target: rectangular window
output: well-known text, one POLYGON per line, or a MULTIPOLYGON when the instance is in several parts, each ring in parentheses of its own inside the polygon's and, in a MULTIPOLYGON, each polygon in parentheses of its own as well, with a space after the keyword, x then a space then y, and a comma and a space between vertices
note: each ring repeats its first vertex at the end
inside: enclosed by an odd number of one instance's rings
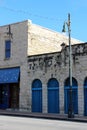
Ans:
POLYGON ((10 58, 11 54, 11 41, 9 40, 7 41, 5 41, 5 57, 6 59, 10 58))

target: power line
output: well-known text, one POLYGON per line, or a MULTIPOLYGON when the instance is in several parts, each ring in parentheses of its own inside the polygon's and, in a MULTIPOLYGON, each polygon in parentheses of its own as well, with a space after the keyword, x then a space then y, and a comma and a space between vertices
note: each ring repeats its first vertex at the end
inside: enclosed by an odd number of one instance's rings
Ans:
POLYGON ((11 12, 20 13, 32 16, 39 18, 49 20, 56 21, 59 22, 57 21, 62 21, 62 19, 52 17, 44 16, 36 14, 34 14, 24 10, 18 10, 4 6, 0 6, 1 8, 11 11, 11 12))

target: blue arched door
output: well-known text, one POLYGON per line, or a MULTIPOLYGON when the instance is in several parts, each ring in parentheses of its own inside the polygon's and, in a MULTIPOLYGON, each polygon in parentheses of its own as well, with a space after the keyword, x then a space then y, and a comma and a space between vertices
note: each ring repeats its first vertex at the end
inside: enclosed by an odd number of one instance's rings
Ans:
POLYGON ((32 112, 42 112, 42 84, 40 80, 38 79, 37 79, 33 81, 32 86, 32 112))
MULTIPOLYGON (((72 100, 73 110, 75 114, 78 114, 78 87, 77 82, 75 78, 72 78, 72 100)), ((65 82, 65 83, 64 87, 65 85, 64 89, 64 93, 65 107, 65 112, 67 115, 68 111, 70 102, 70 90, 69 92, 70 88, 70 84, 69 79, 68 77, 65 82)))
POLYGON ((49 80, 48 83, 48 88, 47 86, 48 90, 48 113, 59 113, 59 84, 57 80, 53 78, 49 80))
POLYGON ((87 116, 87 78, 85 78, 84 85, 84 115, 87 116))

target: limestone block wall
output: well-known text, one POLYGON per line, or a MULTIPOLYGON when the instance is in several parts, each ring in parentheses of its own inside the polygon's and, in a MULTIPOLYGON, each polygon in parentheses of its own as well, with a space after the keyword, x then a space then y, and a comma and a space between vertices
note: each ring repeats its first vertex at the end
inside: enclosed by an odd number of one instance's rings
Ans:
POLYGON ((0 27, 0 62, 1 60, 0 65, 1 66, 6 64, 7 66, 7 62, 8 62, 9 66, 10 64, 12 65, 13 63, 13 65, 17 63, 17 64, 24 61, 25 57, 27 57, 27 44, 28 40, 26 39, 28 39, 27 30, 28 28, 27 21, 23 22, 22 22, 8 25, 0 27), (6 62, 5 57, 5 40, 11 40, 11 59, 10 57, 9 62, 8 61, 6 62), (12 34, 9 34, 9 25, 10 27, 10 33, 12 34))
MULTIPOLYGON (((69 55, 68 46, 64 46, 62 48, 61 44, 64 42, 67 45, 68 43, 68 37, 61 34, 36 25, 31 23, 30 21, 26 20, 26 21, 8 25, 0 27, 0 69, 2 68, 6 68, 19 66, 20 68, 20 93, 19 91, 20 97, 20 109, 25 110, 31 111, 32 109, 32 93, 31 88, 33 80, 38 78, 42 81, 43 87, 43 112, 47 113, 47 84, 49 79, 51 78, 55 78, 58 80, 60 87, 59 91, 60 93, 59 97, 60 107, 60 113, 64 113, 64 82, 65 80, 68 76, 68 65, 69 55), (5 40, 11 40, 11 58, 9 59, 5 59, 5 40)), ((79 45, 74 45, 72 46, 73 52, 73 77, 75 77, 78 81, 79 88, 78 92, 79 98, 79 113, 82 114, 84 110, 84 108, 80 105, 83 105, 82 101, 83 101, 84 96, 82 92, 83 91, 82 84, 87 73, 86 64, 86 55, 87 49, 86 44, 77 44, 79 45)), ((81 42, 80 41, 73 39, 72 40, 72 44, 76 44, 81 42)))
MULTIPOLYGON (((64 46, 66 47, 62 49, 61 52, 51 53, 41 55, 31 56, 28 57, 28 75, 30 79, 29 84, 30 91, 31 91, 32 85, 32 81, 33 83, 34 79, 40 79, 42 83, 43 89, 43 112, 47 113, 47 84, 50 78, 56 78, 58 80, 59 84, 59 92, 60 114, 64 114, 64 85, 65 81, 69 76, 69 50, 68 46, 64 46)), ((83 44, 73 45, 72 46, 72 76, 77 80, 78 86, 78 115, 84 115, 84 81, 87 76, 87 49, 86 51, 87 46, 86 43, 81 43, 83 44), (78 48, 79 50, 78 52, 78 48)), ((31 108, 32 110, 32 105, 31 98, 30 99, 31 108)), ((30 92, 28 93, 31 93, 32 96, 32 93, 30 92)))
MULTIPOLYGON (((48 112, 47 109, 47 104, 48 106, 47 99, 47 84, 49 80, 49 79, 54 78, 56 78, 58 81, 60 85, 60 89, 59 90, 60 96, 59 101, 60 99, 59 103, 60 101, 60 113, 64 114, 64 84, 65 74, 67 78, 68 76, 68 67, 67 67, 63 65, 62 64, 61 55, 60 51, 59 53, 46 54, 42 55, 32 56, 28 58, 28 73, 30 81, 31 81, 29 85, 31 95, 32 95, 32 82, 36 79, 40 79, 42 83, 43 89, 43 99, 42 97, 43 101, 43 113, 47 113, 48 112)), ((32 101, 31 103, 31 110, 32 108, 32 101)))
POLYGON ((20 68, 20 90, 19 94, 20 98, 19 104, 21 110, 21 108, 25 109, 28 109, 27 106, 29 104, 27 100, 28 96, 29 97, 28 93, 26 93, 28 84, 27 79, 28 81, 27 70, 27 56, 28 40, 28 21, 22 21, 24 22, 20 22, 4 26, 0 27, 0 69, 2 68, 6 68, 19 66, 20 68), (11 40, 11 57, 9 59, 5 59, 5 40, 11 40))

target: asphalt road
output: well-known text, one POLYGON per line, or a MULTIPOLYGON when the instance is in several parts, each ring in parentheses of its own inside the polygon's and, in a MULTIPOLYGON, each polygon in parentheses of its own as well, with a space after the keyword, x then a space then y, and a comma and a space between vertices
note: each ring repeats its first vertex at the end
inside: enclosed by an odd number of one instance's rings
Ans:
POLYGON ((51 120, 44 119, 28 118, 19 117, 5 116, 0 116, 0 130, 78 130, 76 129, 81 130, 87 130, 87 123, 82 123, 67 121, 51 120))

